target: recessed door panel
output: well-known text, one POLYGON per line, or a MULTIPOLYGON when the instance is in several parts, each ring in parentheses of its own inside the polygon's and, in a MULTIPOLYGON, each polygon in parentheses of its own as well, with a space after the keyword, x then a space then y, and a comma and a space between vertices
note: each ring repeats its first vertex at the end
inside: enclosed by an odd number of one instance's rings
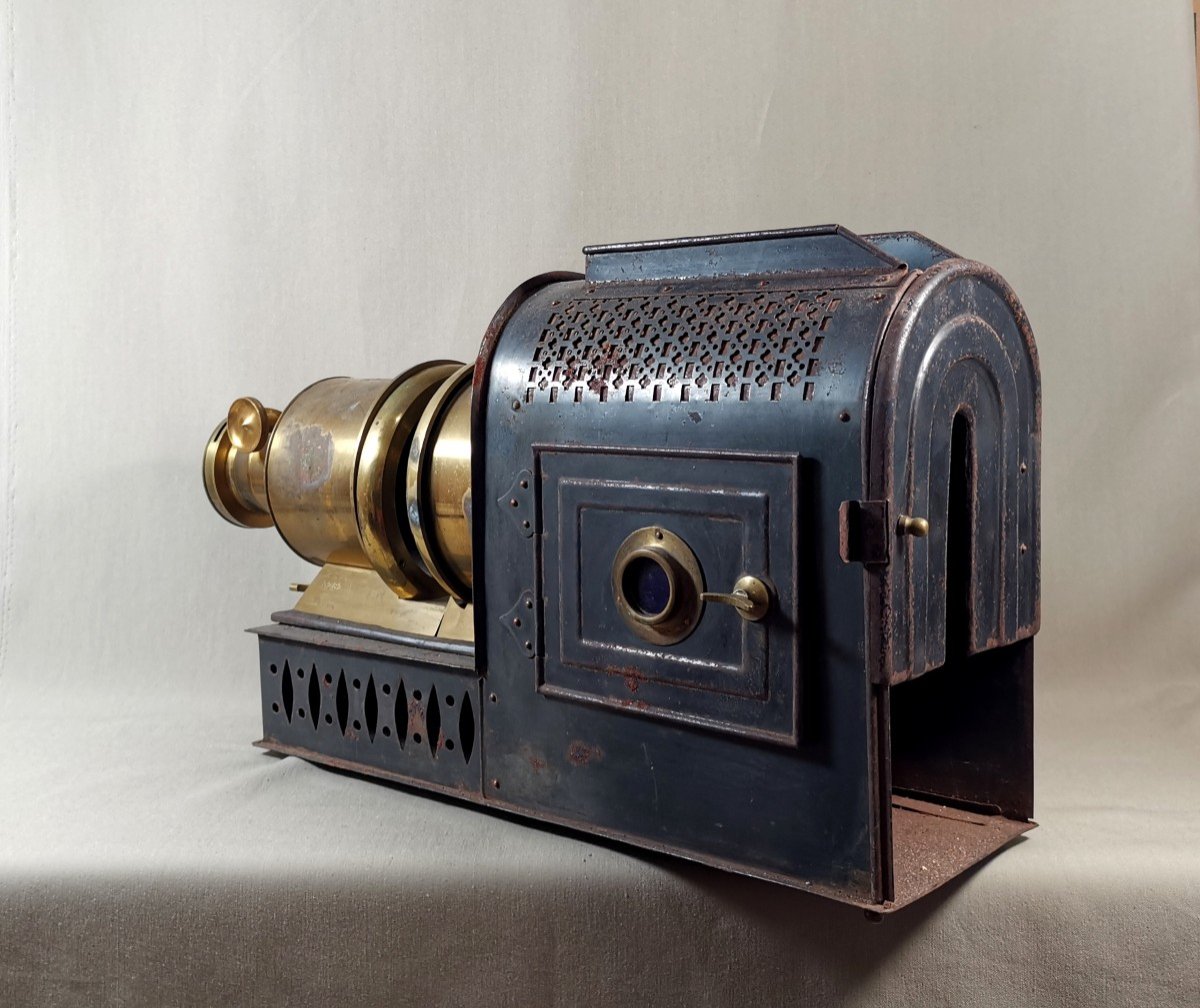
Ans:
POLYGON ((539 450, 537 472, 542 534, 539 567, 545 642, 537 661, 539 690, 548 696, 696 725, 782 744, 796 743, 799 669, 797 554, 798 455, 728 453, 714 454, 614 451, 584 448, 539 450), (753 614, 738 587, 756 582, 764 593, 766 612, 753 614))

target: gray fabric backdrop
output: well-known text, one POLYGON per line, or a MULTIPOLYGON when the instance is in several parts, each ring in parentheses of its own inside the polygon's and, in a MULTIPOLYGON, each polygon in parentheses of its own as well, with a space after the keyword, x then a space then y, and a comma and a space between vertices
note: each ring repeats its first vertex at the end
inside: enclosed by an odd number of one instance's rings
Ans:
POLYGON ((1189 3, 1047 2, 465 4, 10 0, 3 4, 3 332, 0 380, 0 1002, 5 1004, 656 1003, 1131 1004, 1200 1002, 1200 678, 1199 674, 1200 152, 1189 3), (952 888, 882 924, 808 896, 548 831, 258 753, 254 642, 239 631, 287 602, 286 585, 311 571, 270 534, 234 531, 213 516, 198 485, 201 444, 232 397, 249 393, 275 404, 324 374, 387 376, 433 353, 470 358, 496 305, 519 280, 549 268, 578 268, 581 243, 832 222, 863 231, 911 227, 1001 270, 1021 296, 1039 340, 1044 382, 1044 606, 1038 657, 1038 831, 952 888))

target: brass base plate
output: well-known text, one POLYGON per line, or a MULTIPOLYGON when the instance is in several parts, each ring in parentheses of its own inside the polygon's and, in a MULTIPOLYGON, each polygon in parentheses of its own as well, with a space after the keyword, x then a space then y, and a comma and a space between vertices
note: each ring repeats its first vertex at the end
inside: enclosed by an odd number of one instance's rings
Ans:
POLYGON ((433 636, 437 634, 446 606, 446 600, 422 601, 400 599, 374 570, 350 567, 337 564, 325 564, 294 606, 298 611, 420 635, 433 636))
POLYGON ((294 607, 295 611, 417 635, 472 642, 474 638, 473 609, 472 605, 462 606, 448 598, 422 601, 399 598, 374 570, 326 563, 304 591, 294 607))
POLYGON ((453 599, 448 599, 445 605, 444 614, 438 633, 439 638, 474 642, 474 616, 472 604, 460 605, 453 599))

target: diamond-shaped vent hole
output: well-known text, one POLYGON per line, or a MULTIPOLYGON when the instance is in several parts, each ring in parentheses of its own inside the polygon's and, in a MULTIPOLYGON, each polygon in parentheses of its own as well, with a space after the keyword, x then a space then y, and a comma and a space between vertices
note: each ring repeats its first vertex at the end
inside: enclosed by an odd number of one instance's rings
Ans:
POLYGON ((441 710, 435 687, 430 690, 426 715, 427 739, 432 757, 436 760, 441 730, 441 710))
POLYGON ((368 681, 364 707, 366 725, 370 741, 374 742, 378 719, 378 705, 373 675, 368 681))
POLYGON ((345 735, 348 717, 348 690, 344 670, 340 672, 336 694, 336 710, 339 727, 343 735, 345 735))
POLYGON ((395 704, 395 713, 396 737, 401 749, 405 748, 409 731, 409 720, 408 695, 405 684, 401 680, 397 693, 395 704))
POLYGON ((283 667, 281 688, 284 711, 286 717, 289 722, 291 721, 294 697, 291 670, 286 660, 283 667))
POLYGON ((314 729, 317 727, 321 700, 321 695, 318 672, 315 664, 309 679, 308 691, 309 713, 314 729))
POLYGON ((459 715, 459 735, 461 751, 465 762, 469 764, 473 752, 475 729, 475 719, 470 694, 464 693, 459 715))

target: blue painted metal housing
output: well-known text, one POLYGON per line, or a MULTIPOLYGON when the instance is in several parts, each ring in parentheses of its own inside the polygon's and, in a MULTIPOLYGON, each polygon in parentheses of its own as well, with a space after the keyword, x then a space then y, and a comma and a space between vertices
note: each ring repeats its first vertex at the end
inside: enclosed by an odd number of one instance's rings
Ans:
MULTIPOLYGON (((888 690, 915 667, 895 649, 945 638, 945 560, 950 438, 959 398, 978 424, 980 466, 1037 466, 1036 366, 1023 317, 1000 278, 911 232, 863 239, 833 227, 590 248, 586 276, 545 283, 513 306, 478 367, 477 551, 477 645, 490 696, 484 717, 485 801, 747 872, 832 891, 863 904, 896 902, 888 690), (740 573, 762 575, 775 589, 775 607, 765 624, 744 623, 730 608, 708 605, 694 634, 679 646, 654 647, 630 632, 614 610, 609 574, 615 547, 632 529, 662 525, 693 543, 710 590, 726 591, 740 573), (849 557, 846 502, 872 501, 875 484, 892 493, 899 479, 915 489, 884 496, 880 556, 849 557), (897 539, 890 523, 912 507, 934 515, 930 540, 897 539), (533 604, 517 633, 511 624, 523 601, 533 604), (882 444, 892 445, 887 478, 871 467, 883 464, 882 444), (876 370, 899 376, 878 392, 876 370), (912 595, 927 601, 923 610, 897 604, 912 595), (513 488, 525 482, 530 490, 514 508, 513 488)), ((985 473, 978 496, 977 577, 997 568, 1036 600, 1036 479, 989 497, 996 484, 985 473)), ((975 636, 992 649, 1032 635, 1030 609, 992 583, 979 589, 975 636)), ((932 643, 918 661, 921 673, 946 661, 932 643)))

